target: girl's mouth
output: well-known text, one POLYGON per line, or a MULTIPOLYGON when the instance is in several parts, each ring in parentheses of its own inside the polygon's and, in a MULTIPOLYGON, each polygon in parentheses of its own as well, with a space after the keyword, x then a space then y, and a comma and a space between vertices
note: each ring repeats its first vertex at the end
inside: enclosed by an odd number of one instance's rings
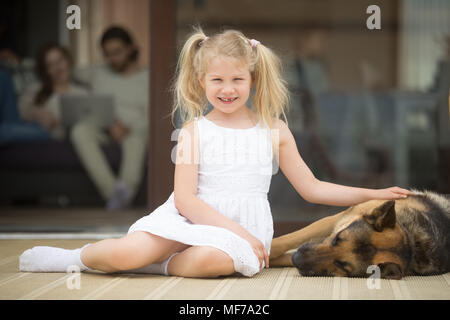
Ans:
POLYGON ((232 98, 224 98, 218 97, 218 98, 222 103, 229 104, 233 103, 237 98, 238 97, 232 98))

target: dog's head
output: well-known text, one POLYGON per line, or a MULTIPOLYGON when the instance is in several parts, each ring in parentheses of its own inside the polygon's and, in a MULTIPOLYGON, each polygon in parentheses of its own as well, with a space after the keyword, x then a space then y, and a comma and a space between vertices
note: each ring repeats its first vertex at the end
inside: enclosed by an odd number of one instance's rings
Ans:
MULTIPOLYGON (((292 262, 303 276, 334 276, 367 277, 378 271, 381 278, 396 279, 401 279, 407 267, 411 252, 408 243, 407 235, 396 221, 396 200, 371 200, 351 207, 346 210, 345 218, 338 222, 332 234, 320 242, 310 242, 302 245, 292 257, 292 262)), ((399 204, 399 208, 404 207, 399 204)))

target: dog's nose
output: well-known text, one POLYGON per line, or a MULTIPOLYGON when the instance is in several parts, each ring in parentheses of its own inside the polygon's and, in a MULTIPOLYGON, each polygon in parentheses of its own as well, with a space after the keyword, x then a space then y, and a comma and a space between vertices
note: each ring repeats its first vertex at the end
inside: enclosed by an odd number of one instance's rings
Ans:
POLYGON ((297 250, 292 256, 292 260, 293 264, 297 269, 302 276, 307 276, 312 275, 312 271, 310 261, 306 260, 304 255, 301 250, 297 250))
POLYGON ((293 264, 299 271, 302 275, 306 275, 312 270, 311 257, 309 253, 311 252, 309 246, 305 245, 303 245, 293 254, 291 259, 293 264))
POLYGON ((297 267, 301 265, 303 261, 302 262, 302 258, 304 261, 304 253, 303 251, 299 249, 292 255, 292 261, 293 265, 297 267))

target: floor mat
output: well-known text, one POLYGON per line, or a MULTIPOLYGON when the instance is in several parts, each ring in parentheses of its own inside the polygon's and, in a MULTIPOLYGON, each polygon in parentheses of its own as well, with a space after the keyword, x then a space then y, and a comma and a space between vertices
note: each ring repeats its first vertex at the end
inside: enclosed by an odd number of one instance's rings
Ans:
POLYGON ((234 276, 215 279, 197 279, 145 274, 123 274, 117 275, 98 272, 80 273, 23 273, 18 271, 18 258, 23 251, 34 246, 45 245, 73 249, 98 240, 53 240, 49 239, 37 240, 26 240, 0 240, 0 299, 37 299, 74 300, 128 299, 139 300, 143 299, 154 300, 164 299, 203 300, 221 300, 236 299, 240 300, 261 299, 265 300, 290 299, 330 299, 334 300, 345 299, 450 299, 450 273, 438 276, 418 277, 406 277, 401 280, 379 280, 358 278, 324 277, 301 277, 295 268, 275 268, 265 269, 260 273, 251 278, 234 276))

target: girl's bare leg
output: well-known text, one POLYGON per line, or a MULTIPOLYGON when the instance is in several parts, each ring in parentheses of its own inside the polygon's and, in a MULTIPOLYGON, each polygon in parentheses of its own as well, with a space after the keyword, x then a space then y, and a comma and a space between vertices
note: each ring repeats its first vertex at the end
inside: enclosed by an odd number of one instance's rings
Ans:
POLYGON ((168 267, 168 271, 169 275, 172 275, 184 277, 205 278, 214 278, 223 275, 230 275, 235 273, 233 260, 224 251, 208 246, 191 246, 173 257, 169 262, 168 267))
POLYGON ((84 248, 81 253, 81 261, 87 267, 109 273, 140 268, 148 265, 152 263, 158 263, 163 261, 168 258, 172 253, 184 250, 190 246, 176 241, 166 239, 150 233, 142 231, 135 231, 119 239, 105 239, 92 244, 84 248))

